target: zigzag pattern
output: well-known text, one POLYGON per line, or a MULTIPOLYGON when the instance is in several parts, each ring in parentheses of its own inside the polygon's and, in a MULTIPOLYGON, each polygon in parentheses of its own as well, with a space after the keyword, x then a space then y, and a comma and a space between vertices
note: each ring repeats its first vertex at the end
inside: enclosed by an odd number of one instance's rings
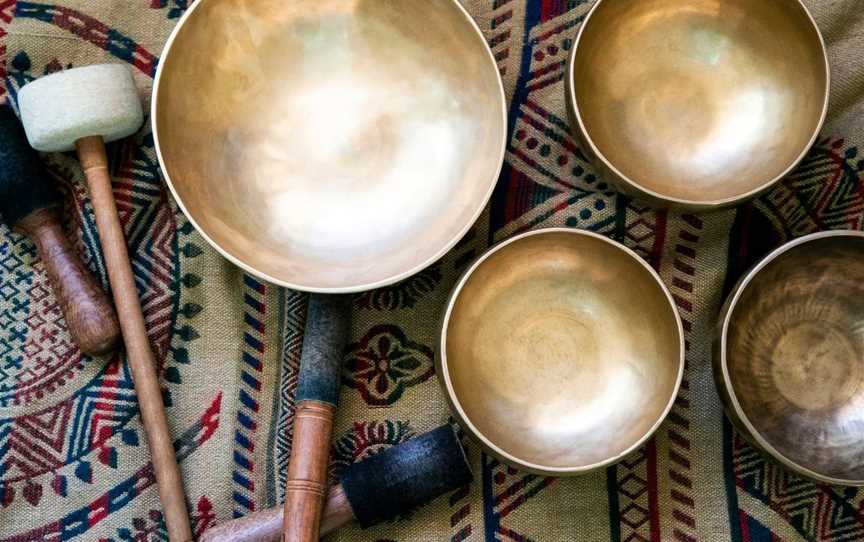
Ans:
POLYGON ((483 453, 482 458, 485 510, 487 526, 491 526, 500 541, 525 542, 531 541, 528 537, 502 524, 502 520, 540 493, 550 485, 555 482, 556 478, 523 473, 511 467, 503 465, 498 460, 483 453))
POLYGON ((283 289, 284 323, 282 333, 282 354, 281 358, 278 418, 275 431, 276 448, 275 455, 276 459, 275 464, 278 482, 277 489, 280 499, 284 497, 284 490, 286 471, 290 456, 293 433, 294 395, 296 390, 303 335, 305 325, 308 296, 293 290, 283 289))
POLYGON ((693 295, 696 264, 696 251, 700 234, 704 224, 698 217, 691 215, 682 215, 683 224, 676 239, 671 292, 679 311, 685 336, 685 350, 688 354, 686 358, 684 375, 678 396, 668 416, 667 433, 669 444, 668 454, 670 462, 669 474, 670 482, 670 493, 673 515, 673 534, 675 539, 681 542, 697 542, 695 503, 692 495, 693 483, 691 473, 691 440, 690 403, 692 394, 689 381, 689 359, 690 341, 694 316, 693 295))
MULTIPOLYGON (((152 465, 147 464, 104 494, 83 507, 69 513, 58 520, 17 535, 5 536, 0 542, 29 542, 35 540, 47 542, 59 542, 71 539, 84 533, 114 512, 124 507, 133 499, 155 483, 152 465)), ((222 394, 218 394, 213 400, 198 421, 183 433, 174 443, 178 461, 182 461, 196 450, 205 442, 211 438, 219 424, 219 412, 222 394)))
POLYGON ((173 274, 178 265, 177 228, 165 186, 160 180, 158 163, 147 155, 146 150, 154 147, 151 133, 147 134, 140 145, 127 145, 123 147, 122 165, 113 178, 113 191, 119 214, 124 227, 139 295, 147 323, 147 327, 157 359, 165 359, 170 343, 175 301, 172 289, 173 274))
POLYGON ((755 206, 771 219, 779 231, 787 232, 789 237, 797 237, 823 229, 860 229, 864 212, 864 194, 862 190, 861 173, 864 168, 864 160, 859 160, 857 147, 844 148, 845 140, 824 138, 820 140, 803 161, 779 186, 757 201, 755 206))
POLYGON ((811 540, 830 540, 834 542, 850 542, 864 540, 864 526, 860 519, 860 511, 853 501, 857 493, 854 488, 838 488, 816 483, 800 478, 772 461, 768 460, 735 432, 733 439, 733 460, 735 467, 735 483, 739 490, 755 497, 780 515, 804 537, 811 540))
POLYGON ((255 489, 253 477, 255 467, 254 454, 254 446, 259 408, 258 397, 261 387, 261 377, 265 348, 266 284, 244 273, 244 328, 242 361, 239 365, 240 371, 239 397, 234 440, 234 466, 233 477, 234 489, 232 494, 234 503, 233 516, 237 518, 255 511, 255 489))
POLYGON ((100 447, 139 412, 130 373, 127 367, 115 357, 107 366, 104 372, 79 394, 38 413, 9 420, 0 431, 0 457, 3 461, 5 483, 32 481, 38 476, 50 472, 100 447))

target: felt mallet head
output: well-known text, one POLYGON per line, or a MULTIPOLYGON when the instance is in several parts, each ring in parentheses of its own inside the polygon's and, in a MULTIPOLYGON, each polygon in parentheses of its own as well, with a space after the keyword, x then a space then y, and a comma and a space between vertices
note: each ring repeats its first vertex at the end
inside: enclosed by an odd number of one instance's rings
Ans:
POLYGON ((36 80, 22 87, 18 95, 19 109, 29 142, 35 149, 45 152, 73 151, 79 139, 100 135, 106 143, 123 138, 136 132, 143 124, 143 108, 129 67, 121 64, 105 64, 77 68, 55 73, 36 80))
POLYGON ((57 301, 65 317, 68 330, 73 341, 87 354, 100 355, 114 350, 120 341, 120 330, 116 315, 104 291, 80 261, 76 252, 69 244, 59 220, 62 202, 60 195, 49 178, 37 153, 30 147, 19 121, 9 106, 0 106, 0 202, 0 213, 6 222, 17 231, 28 236, 34 241, 39 252, 57 301))
POLYGON ((62 201, 60 195, 47 175, 39 156, 30 146, 19 120, 9 105, 1 105, 0 110, 0 172, 0 214, 9 225, 14 228, 18 222, 36 210, 62 206, 62 201))

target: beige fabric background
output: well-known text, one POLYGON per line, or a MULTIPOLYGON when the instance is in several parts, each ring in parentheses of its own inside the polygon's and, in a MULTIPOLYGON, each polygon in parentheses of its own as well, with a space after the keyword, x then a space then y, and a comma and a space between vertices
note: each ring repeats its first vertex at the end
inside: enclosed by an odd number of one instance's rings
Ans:
MULTIPOLYGON (((860 228, 863 209, 856 145, 861 144, 863 17, 860 1, 808 1, 828 44, 834 79, 829 118, 819 142, 804 164, 776 190, 741 209, 697 216, 654 210, 616 194, 598 178, 567 133, 562 77, 565 52, 590 4, 576 0, 471 0, 464 2, 491 45, 503 77, 512 126, 505 167, 492 203, 467 238, 440 262, 402 284, 357 297, 334 441, 334 461, 342 465, 444 423, 450 416, 432 369, 438 315, 458 274, 489 245, 526 229, 554 226, 589 228, 619 239, 654 264, 676 298, 685 324, 688 345, 686 382, 671 415, 649 444, 617 466, 571 479, 544 479, 507 469, 467 443, 476 478, 470 487, 438 500, 403 521, 366 530, 348 526, 329 538, 334 541, 545 540, 625 541, 634 540, 863 540, 862 492, 815 485, 795 478, 754 452, 725 425, 710 373, 710 339, 726 282, 769 245, 823 228, 860 228), (417 362, 397 376, 361 374, 362 360, 377 357, 393 363, 408 359, 417 362)), ((181 463, 198 533, 210 524, 281 502, 281 478, 288 455, 293 386, 302 335, 305 296, 255 281, 218 256, 188 224, 159 178, 147 125, 132 140, 111 147, 115 184, 135 257, 145 309, 171 401, 169 414, 174 435, 190 434, 196 443, 181 463)), ((28 241, 0 228, 0 284, 9 287, 23 270, 24 282, 0 295, 0 366, 19 355, 23 361, 0 381, 0 448, 0 540, 162 540, 155 487, 146 482, 147 449, 128 435, 141 432, 132 397, 96 400, 108 390, 128 385, 117 359, 82 359, 70 346, 41 266, 28 241), (28 331, 24 341, 8 339, 24 320, 28 331), (68 370, 64 383, 49 385, 54 370, 68 370), (39 335, 53 332, 52 350, 39 335), (123 488, 129 501, 112 498, 123 488), (33 392, 13 398, 27 384, 33 392), (90 408, 90 419, 73 414, 90 408)), ((126 62, 133 65, 143 101, 148 105, 155 61, 186 0, 61 0, 55 4, 0 0, 0 56, 4 55, 6 98, 13 102, 19 85, 52 70, 101 62, 126 62)), ((91 268, 105 280, 92 215, 79 168, 71 155, 52 155, 45 158, 67 198, 66 226, 91 268)))

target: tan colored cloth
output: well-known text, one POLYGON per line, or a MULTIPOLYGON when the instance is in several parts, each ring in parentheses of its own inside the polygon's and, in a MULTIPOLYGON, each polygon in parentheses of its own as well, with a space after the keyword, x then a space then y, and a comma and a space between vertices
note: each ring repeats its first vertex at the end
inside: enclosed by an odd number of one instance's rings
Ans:
MULTIPOLYGON (((450 416, 432 368, 438 315, 458 274, 490 244, 526 229, 553 226, 588 228, 621 240, 656 267, 676 298, 685 325, 688 348, 685 384, 669 418, 647 445, 616 466, 579 477, 555 480, 510 470, 468 444, 476 478, 471 486, 440 499, 405 520, 364 531, 355 526, 340 529, 330 540, 460 541, 857 540, 864 539, 863 492, 817 485, 798 479, 753 451, 725 422, 709 370, 712 330, 726 286, 751 262, 784 240, 823 228, 860 228, 864 203, 857 146, 862 143, 864 12, 856 0, 808 1, 828 43, 834 78, 831 113, 821 139, 798 170, 769 194, 742 208, 698 216, 655 210, 618 195, 596 177, 566 129, 562 63, 590 4, 576 0, 465 0, 465 4, 490 43, 503 75, 512 126, 505 167, 490 205, 464 243, 435 265, 401 284, 356 298, 352 344, 346 357, 333 455, 338 466, 437 426, 450 416), (381 371, 370 360, 384 360, 399 370, 381 371)), ((115 191, 124 218, 151 336, 159 357, 196 533, 208 525, 280 503, 305 305, 305 296, 270 286, 248 276, 216 254, 180 213, 160 178, 148 125, 133 140, 112 147, 115 191)), ((72 346, 31 243, 3 227, 0 231, 0 540, 163 540, 163 528, 129 376, 119 359, 83 359, 72 346)), ((135 68, 137 84, 148 101, 158 55, 187 0, 62 0, 56 4, 0 0, 0 55, 5 54, 7 96, 14 102, 19 85, 53 70, 102 62, 127 62, 135 68)), ((47 162, 67 197, 66 218, 71 234, 91 268, 106 281, 92 214, 77 164, 70 155, 50 155, 47 162)))

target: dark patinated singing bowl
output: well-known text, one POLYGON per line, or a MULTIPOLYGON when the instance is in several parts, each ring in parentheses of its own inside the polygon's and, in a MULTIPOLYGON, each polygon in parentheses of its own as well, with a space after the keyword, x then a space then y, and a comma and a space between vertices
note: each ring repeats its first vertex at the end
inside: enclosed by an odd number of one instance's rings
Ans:
POLYGON ((506 137, 506 107, 498 68, 478 27, 456 0, 199 0, 188 10, 166 45, 155 82, 152 115, 154 136, 164 175, 179 205, 205 238, 231 261, 270 282, 303 290, 334 293, 357 291, 385 285, 409 276, 442 256, 465 233, 484 208, 500 171, 506 137))
POLYGON ((632 251, 602 236, 578 230, 552 229, 529 232, 497 245, 469 268, 452 293, 444 316, 437 360, 438 375, 455 414, 464 430, 475 437, 491 453, 509 464, 538 473, 552 475, 578 474, 615 462, 649 438, 670 410, 682 378, 684 349, 682 328, 672 298, 654 271, 632 251))
POLYGON ((714 364, 716 381, 730 418, 739 430, 755 444, 798 473, 826 483, 864 486, 864 232, 819 232, 791 242, 773 252, 741 280, 724 307, 714 364))
POLYGON ((623 190, 659 205, 701 209, 732 205, 760 193, 788 173, 803 157, 816 139, 828 109, 829 71, 824 43, 815 23, 800 0, 597 0, 582 26, 571 54, 566 80, 568 105, 572 128, 603 175, 623 190))

